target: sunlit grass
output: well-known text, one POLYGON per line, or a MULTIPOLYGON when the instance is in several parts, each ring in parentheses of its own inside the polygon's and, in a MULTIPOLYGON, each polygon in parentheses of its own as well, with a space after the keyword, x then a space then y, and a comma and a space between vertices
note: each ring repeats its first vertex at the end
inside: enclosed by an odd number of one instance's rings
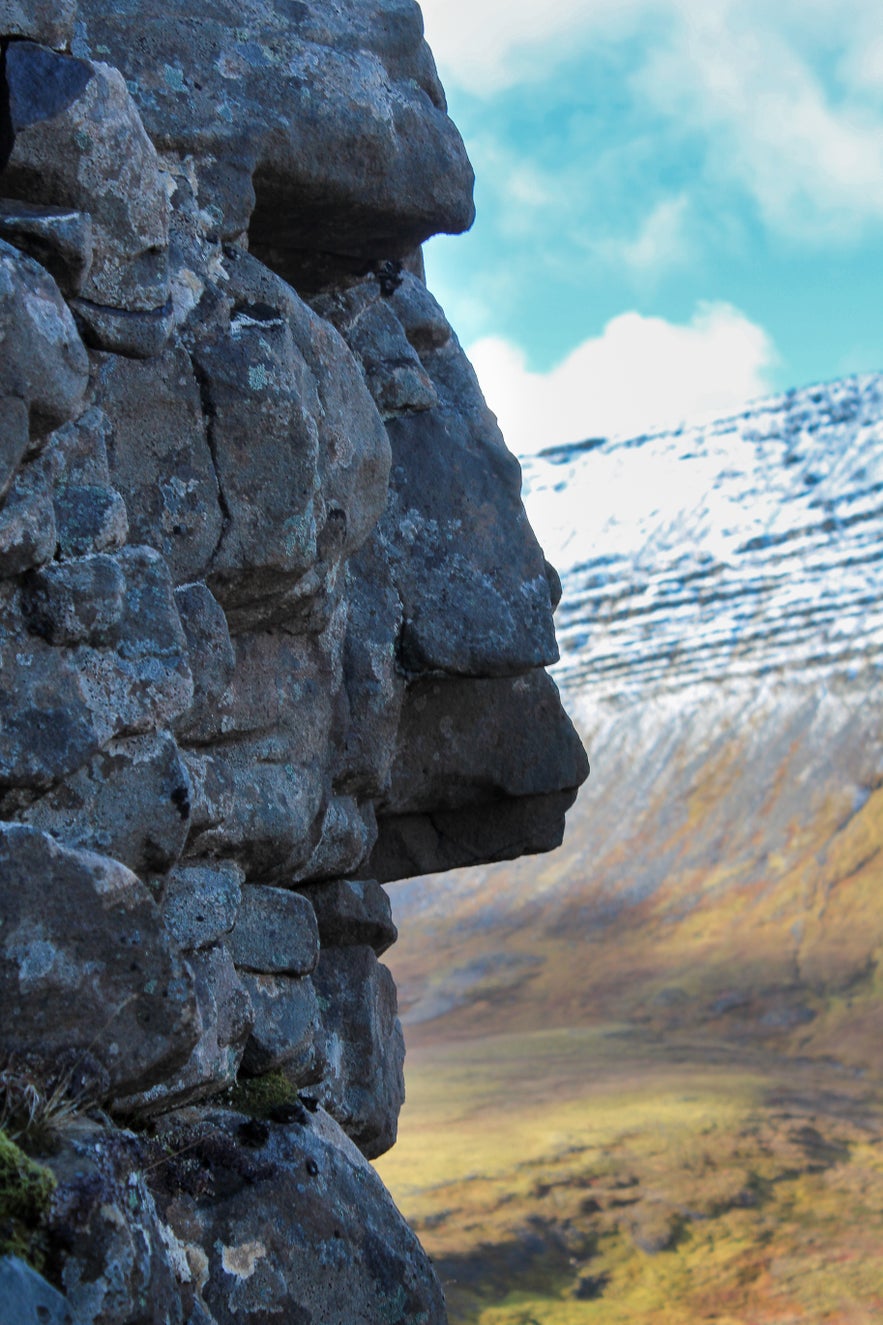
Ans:
POLYGON ((883 1109, 868 1086, 816 1064, 787 1062, 752 1051, 726 1055, 711 1048, 691 1060, 659 1039, 598 1028, 439 1045, 413 1055, 409 1068, 409 1100, 398 1145, 377 1167, 438 1265, 455 1325, 690 1325, 704 1321, 758 1325, 869 1325, 883 1318, 883 1109))

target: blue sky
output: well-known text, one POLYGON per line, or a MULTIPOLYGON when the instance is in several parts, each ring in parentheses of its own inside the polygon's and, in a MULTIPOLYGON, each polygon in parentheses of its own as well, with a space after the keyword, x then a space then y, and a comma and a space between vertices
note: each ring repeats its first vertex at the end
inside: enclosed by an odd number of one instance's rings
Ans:
POLYGON ((478 219, 469 236, 431 240, 426 253, 429 280, 471 356, 511 446, 523 452, 554 442, 676 424, 728 412, 761 393, 883 367, 883 13, 879 0, 536 0, 422 0, 428 40, 476 170, 478 219))

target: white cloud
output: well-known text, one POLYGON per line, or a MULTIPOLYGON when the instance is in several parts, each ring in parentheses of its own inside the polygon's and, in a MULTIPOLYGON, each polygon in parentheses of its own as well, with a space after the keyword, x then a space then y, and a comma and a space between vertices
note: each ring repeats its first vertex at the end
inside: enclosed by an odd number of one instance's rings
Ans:
POLYGON ((767 223, 780 233, 812 242, 857 238, 868 225, 883 222, 883 51, 878 0, 642 0, 480 0, 423 0, 427 32, 445 80, 486 98, 524 82, 552 81, 563 60, 627 38, 631 45, 633 95, 675 133, 689 131, 704 141, 709 179, 734 183, 752 197, 767 223))
POLYGON ((685 194, 665 199, 654 207, 633 238, 610 242, 604 246, 610 259, 623 263, 635 276, 655 276, 690 262, 691 251, 687 233, 689 201, 685 194))
POLYGON ((497 336, 481 339, 468 349, 490 407, 496 412, 509 447, 524 456, 550 445, 573 442, 593 436, 635 435, 648 430, 699 422, 733 412, 770 389, 769 372, 777 357, 767 333, 730 304, 701 304, 688 324, 682 325, 628 311, 608 322, 601 336, 584 341, 548 373, 530 372, 522 350, 497 336))

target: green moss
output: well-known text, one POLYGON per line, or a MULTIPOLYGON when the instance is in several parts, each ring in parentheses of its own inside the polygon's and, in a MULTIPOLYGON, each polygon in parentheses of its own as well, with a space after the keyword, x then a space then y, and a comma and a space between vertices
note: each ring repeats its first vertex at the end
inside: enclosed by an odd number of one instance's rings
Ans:
POLYGON ((51 1171, 28 1156, 19 1146, 0 1129, 0 1254, 16 1255, 41 1270, 45 1252, 42 1224, 49 1207, 56 1185, 56 1179, 51 1171))
POLYGON ((282 1071, 278 1070, 258 1077, 248 1078, 240 1078, 230 1092, 228 1097, 231 1107, 254 1118, 267 1119, 273 1110, 298 1102, 298 1090, 285 1076, 282 1071))

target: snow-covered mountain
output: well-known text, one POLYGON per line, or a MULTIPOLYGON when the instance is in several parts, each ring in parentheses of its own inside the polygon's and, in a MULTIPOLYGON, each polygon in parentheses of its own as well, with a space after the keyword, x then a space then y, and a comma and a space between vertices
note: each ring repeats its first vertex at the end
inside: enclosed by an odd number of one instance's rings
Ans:
POLYGON ((847 676, 883 665, 883 373, 792 391, 711 425, 630 439, 597 439, 548 450, 523 462, 525 500, 531 520, 565 587, 557 623, 562 658, 557 677, 569 692, 590 692, 594 699, 642 700, 654 692, 709 681, 822 671, 847 676))

